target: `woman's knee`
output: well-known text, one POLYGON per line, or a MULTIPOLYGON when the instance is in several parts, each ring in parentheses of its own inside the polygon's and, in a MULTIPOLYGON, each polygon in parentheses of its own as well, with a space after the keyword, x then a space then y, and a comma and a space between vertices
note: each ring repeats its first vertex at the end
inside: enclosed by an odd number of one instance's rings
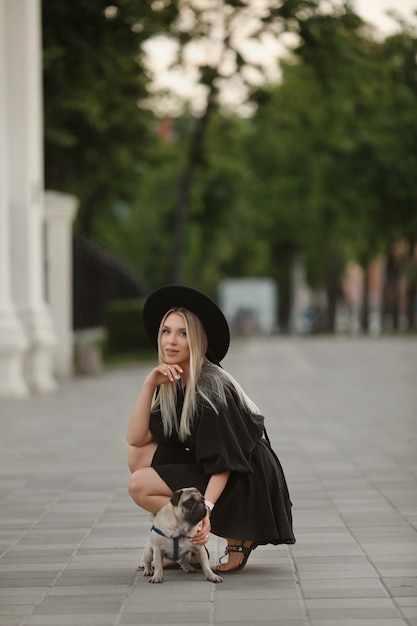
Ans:
POLYGON ((146 483, 143 476, 143 470, 139 469, 140 470, 133 471, 129 480, 128 486, 128 490, 130 495, 135 502, 140 506, 145 495, 146 483))
POLYGON ((143 468, 133 472, 128 483, 128 490, 130 495, 137 505, 156 514, 154 509, 158 510, 166 502, 158 502, 158 507, 155 503, 155 499, 165 499, 171 497, 172 492, 166 483, 160 477, 153 468, 143 468))
POLYGON ((140 469, 151 466, 152 460, 157 447, 156 443, 152 442, 152 443, 142 447, 129 446, 128 451, 128 465, 129 469, 132 473, 140 469))

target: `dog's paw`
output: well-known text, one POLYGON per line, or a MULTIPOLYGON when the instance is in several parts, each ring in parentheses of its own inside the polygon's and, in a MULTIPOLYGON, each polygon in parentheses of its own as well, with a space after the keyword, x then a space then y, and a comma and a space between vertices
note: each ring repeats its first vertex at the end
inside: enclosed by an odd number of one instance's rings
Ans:
POLYGON ((162 583, 163 581, 163 575, 159 575, 155 574, 151 577, 153 578, 150 578, 149 583, 162 583))
POLYGON ((218 576, 213 571, 212 573, 207 575, 207 580, 214 583, 219 583, 223 582, 223 581, 222 577, 218 576))
POLYGON ((152 567, 148 566, 144 566, 143 570, 143 575, 147 577, 152 576, 154 573, 154 571, 152 567))

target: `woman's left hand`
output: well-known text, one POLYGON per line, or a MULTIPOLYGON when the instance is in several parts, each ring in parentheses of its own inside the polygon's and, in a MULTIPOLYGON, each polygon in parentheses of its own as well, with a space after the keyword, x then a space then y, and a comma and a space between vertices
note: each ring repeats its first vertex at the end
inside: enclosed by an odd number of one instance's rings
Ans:
POLYGON ((209 533, 211 529, 210 517, 208 512, 201 522, 201 529, 197 531, 194 537, 190 538, 191 542, 201 545, 205 545, 209 538, 209 533))

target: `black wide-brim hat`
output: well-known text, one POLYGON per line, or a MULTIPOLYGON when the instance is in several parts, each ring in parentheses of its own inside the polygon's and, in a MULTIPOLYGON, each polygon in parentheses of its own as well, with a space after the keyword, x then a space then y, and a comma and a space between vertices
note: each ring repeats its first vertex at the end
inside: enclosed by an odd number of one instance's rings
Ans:
POLYGON ((211 362, 219 364, 226 354, 230 343, 230 332, 226 318, 216 303, 200 291, 182 285, 169 285, 161 288, 152 293, 145 302, 143 313, 144 326, 147 334, 153 344, 158 347, 158 334, 161 322, 166 313, 173 308, 184 308, 195 314, 200 320, 204 327, 207 337, 208 347, 206 355, 211 362))

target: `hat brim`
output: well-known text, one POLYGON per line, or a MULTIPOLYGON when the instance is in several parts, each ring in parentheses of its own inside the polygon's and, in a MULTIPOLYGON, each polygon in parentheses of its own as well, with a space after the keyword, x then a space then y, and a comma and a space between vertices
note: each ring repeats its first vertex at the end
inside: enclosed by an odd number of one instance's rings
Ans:
POLYGON ((226 354, 230 343, 230 333, 227 321, 221 310, 214 301, 199 291, 185 286, 177 285, 169 285, 161 288, 152 293, 145 302, 143 313, 143 321, 146 332, 152 343, 158 347, 158 334, 161 322, 165 314, 172 308, 182 307, 194 313, 201 321, 205 329, 208 343, 207 358, 214 363, 219 364, 226 354))

